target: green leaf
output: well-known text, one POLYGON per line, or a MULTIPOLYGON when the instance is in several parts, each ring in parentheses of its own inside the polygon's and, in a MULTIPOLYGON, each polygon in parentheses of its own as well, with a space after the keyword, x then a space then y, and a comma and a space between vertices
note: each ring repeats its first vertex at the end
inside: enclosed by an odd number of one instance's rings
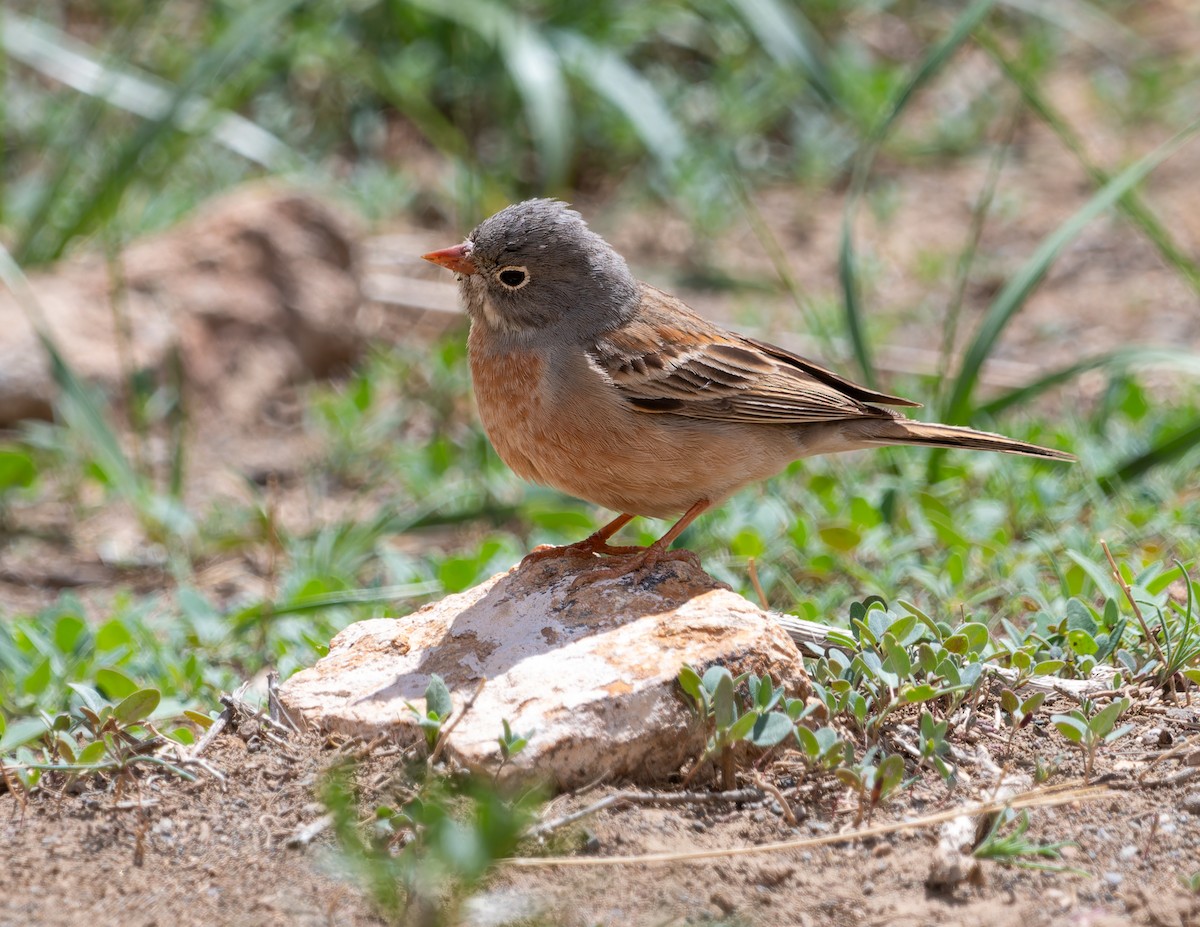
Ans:
POLYGON ((1000 702, 1002 710, 1012 715, 1019 710, 1020 704, 1015 692, 1006 687, 1001 690, 1000 697, 1000 702))
POLYGON ((105 652, 117 649, 121 647, 131 647, 134 642, 133 636, 122 620, 113 618, 103 624, 97 629, 95 637, 95 645, 98 652, 105 652))
POLYGON ((889 631, 882 637, 882 644, 887 654, 887 660, 888 668, 895 673, 902 679, 911 675, 912 665, 905 648, 901 646, 889 631))
POLYGON ((117 701, 125 698, 140 690, 139 685, 122 671, 109 667, 105 667, 96 671, 95 680, 98 687, 110 700, 117 701))
POLYGON ((754 728, 760 716, 753 712, 747 712, 736 720, 732 725, 728 727, 729 737, 730 741, 737 741, 747 737, 754 728))
POLYGON ((726 669, 717 680, 715 690, 713 694, 714 720, 717 730, 729 730, 737 720, 737 714, 734 699, 733 679, 726 669))
POLYGON ((1077 629, 1068 632, 1067 638, 1069 646, 1078 654, 1086 656, 1096 654, 1099 649, 1099 647, 1094 638, 1087 632, 1081 629, 1077 629))
POLYGON ((916 686, 905 688, 902 692, 902 697, 905 702, 911 704, 923 703, 937 697, 941 694, 940 690, 927 683, 916 686))
POLYGON ((701 678, 691 666, 685 666, 680 669, 678 680, 685 693, 699 704, 704 704, 704 692, 701 678))
POLYGON ((1089 636, 1096 634, 1099 627, 1093 616, 1091 609, 1077 598, 1072 598, 1067 602, 1066 611, 1067 626, 1068 630, 1085 630, 1089 636))
POLYGON ((215 720, 208 715, 192 709, 188 709, 183 712, 184 716, 198 725, 205 730, 211 727, 215 720))
POLYGON ((96 740, 86 745, 79 752, 77 756, 77 763, 81 765, 91 765, 100 762, 105 756, 107 751, 105 743, 101 740, 96 740))
POLYGON ((0 738, 0 757, 8 753, 17 747, 21 746, 45 734, 47 730, 47 724, 38 718, 20 718, 9 723, 0 738))
POLYGON ((1039 691, 1032 695, 1022 703, 1021 708, 1022 714, 1027 716, 1037 711, 1045 700, 1047 694, 1043 691, 1039 691))
POLYGON ((797 740, 803 752, 811 759, 817 758, 821 752, 821 748, 816 735, 813 731, 803 725, 798 725, 794 728, 797 740))
POLYGON ((56 647, 61 654, 72 654, 81 638, 85 636, 87 631, 87 624, 78 616, 71 614, 59 616, 55 624, 53 633, 56 647))
POLYGON ((856 549, 861 542, 861 535, 855 529, 839 526, 829 526, 819 529, 819 536, 826 545, 840 552, 848 552, 856 549))
POLYGON ((754 723, 748 739, 756 746, 762 748, 769 748, 781 742, 791 733, 793 726, 788 716, 780 712, 770 712, 760 716, 754 723))
POLYGON ((0 493, 13 489, 30 487, 36 478, 37 472, 33 459, 27 452, 18 449, 6 448, 0 448, 0 493))
POLYGON ((1089 732, 1087 723, 1069 715, 1056 714, 1051 716, 1051 721, 1064 737, 1073 742, 1079 744, 1083 743, 1089 732))
POLYGON ((161 699, 161 694, 158 689, 148 688, 136 691, 125 698, 114 708, 114 716, 118 722, 127 725, 144 719, 151 715, 157 707, 161 699))
POLYGON ((49 684, 51 677, 51 663, 49 658, 43 658, 24 679, 22 688, 25 693, 36 696, 42 694, 49 684))
POLYGON ((447 719, 452 711, 452 701, 450 692, 443 679, 440 675, 433 673, 430 678, 424 694, 427 711, 441 721, 447 719))
POLYGON ((1101 735, 1107 734, 1113 727, 1117 720, 1130 706, 1130 700, 1126 698, 1121 698, 1110 703, 1098 712, 1090 719, 1089 726, 1094 733, 1101 735))
POLYGON ((887 796, 903 779, 905 769, 902 757, 897 754, 891 754, 881 763, 876 774, 876 781, 881 783, 880 796, 887 796))
POLYGON ((1063 660, 1052 659, 1039 662, 1034 666, 1033 671, 1034 675, 1042 676, 1043 675, 1054 675, 1064 668, 1066 664, 1063 660))

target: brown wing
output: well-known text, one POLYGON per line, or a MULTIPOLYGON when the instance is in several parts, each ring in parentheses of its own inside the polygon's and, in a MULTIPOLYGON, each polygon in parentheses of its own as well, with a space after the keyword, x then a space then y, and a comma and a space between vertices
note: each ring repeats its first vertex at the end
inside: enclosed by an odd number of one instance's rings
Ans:
POLYGON ((634 408, 649 413, 670 413, 694 418, 765 423, 812 423, 857 418, 892 418, 891 413, 867 404, 916 405, 912 402, 861 387, 806 359, 772 345, 726 331, 695 314, 681 301, 645 284, 639 315, 622 327, 602 336, 590 357, 634 408))

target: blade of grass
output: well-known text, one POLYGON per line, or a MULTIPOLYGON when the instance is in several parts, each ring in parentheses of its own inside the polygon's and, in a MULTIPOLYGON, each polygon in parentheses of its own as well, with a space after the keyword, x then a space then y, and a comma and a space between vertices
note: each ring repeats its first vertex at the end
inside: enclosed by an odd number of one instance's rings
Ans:
MULTIPOLYGON (((127 65, 120 67, 103 61, 93 48, 46 23, 27 18, 12 12, 0 12, 0 45, 9 56, 44 76, 124 110, 155 121, 171 110, 174 90, 169 83, 127 65)), ((216 141, 233 152, 268 169, 281 169, 296 163, 298 158, 284 142, 253 122, 237 114, 216 109, 208 100, 194 96, 178 104, 180 126, 186 130, 209 130, 216 141)))
MULTIPOLYGON (((26 265, 54 260, 62 255, 68 243, 78 236, 87 233, 112 216, 129 186, 146 172, 143 165, 148 155, 170 143, 180 130, 181 117, 189 102, 203 96, 204 90, 229 80, 243 66, 270 46, 264 38, 300 0, 266 0, 246 7, 209 49, 200 55, 170 97, 169 104, 155 119, 144 122, 116 150, 87 192, 70 198, 74 205, 61 225, 50 223, 28 226, 14 251, 18 263, 26 265)), ((173 164, 183 152, 182 146, 167 160, 173 164)), ((84 149, 77 157, 94 156, 84 149)))
POLYGON ((1115 372, 1137 366, 1168 366, 1200 376, 1200 355, 1187 350, 1136 346, 1102 353, 1056 369, 1032 382, 1007 392, 977 407, 974 414, 985 417, 995 417, 1010 408, 1031 402, 1049 390, 1070 381, 1091 370, 1103 369, 1115 372))
POLYGON ((1177 460, 1200 446, 1200 420, 1187 428, 1161 440, 1147 450, 1129 458, 1098 479, 1100 484, 1107 494, 1116 491, 1121 483, 1126 483, 1141 477, 1154 468, 1177 460))
POLYGON ((972 342, 966 352, 949 398, 942 411, 941 420, 951 424, 966 424, 972 415, 971 399, 983 365, 991 354, 1006 326, 1025 304, 1040 283, 1059 254, 1095 218, 1115 205, 1117 201, 1194 136, 1200 126, 1199 119, 1118 174, 1091 197, 1087 203, 1043 240, 1035 252, 1008 282, 989 307, 972 342))
POLYGON ((862 313, 858 267, 853 241, 853 225, 860 201, 865 192, 874 160, 893 125, 917 92, 936 76, 957 50, 989 13, 995 0, 978 0, 960 15, 946 35, 929 51, 908 80, 898 89, 869 133, 855 161, 844 210, 839 251, 839 277, 843 292, 845 322, 857 361, 867 385, 875 387, 877 379, 867 340, 862 313))
POLYGON ((985 224, 991 209, 1001 172, 1012 145, 1021 116, 1020 105, 1013 105, 1006 130, 1003 143, 997 146, 989 163, 983 186, 972 210, 971 221, 966 245, 960 255, 957 263, 955 288, 949 305, 946 311, 941 348, 938 361, 936 397, 939 402, 942 398, 941 393, 945 388, 951 359, 957 337, 958 325, 972 268, 975 260, 985 224))
POLYGON ((785 5, 773 0, 730 0, 730 5, 742 18, 765 52, 781 66, 799 71, 822 100, 828 104, 837 105, 838 101, 834 82, 825 63, 826 57, 823 39, 801 13, 798 5, 785 5))
POLYGON ((675 175, 677 162, 687 152, 686 136, 655 87, 613 50, 599 45, 577 33, 563 30, 555 33, 554 42, 567 66, 591 87, 596 94, 606 99, 621 112, 647 149, 669 177, 675 175))
POLYGON ((0 245, 0 278, 8 287, 26 313, 49 360, 53 378, 62 392, 61 408, 71 427, 78 429, 95 455, 97 463, 120 495, 134 503, 145 504, 147 491, 143 481, 125 454, 116 435, 89 390, 60 352, 50 332, 35 294, 20 267, 7 249, 0 245))
POLYGON ((271 618, 355 605, 378 604, 411 600, 436 593, 443 587, 435 581, 373 588, 361 588, 302 596, 279 602, 261 602, 243 609, 230 616, 228 620, 235 631, 257 624, 265 618, 271 618))
POLYGON ((565 180, 572 151, 571 134, 572 120, 559 57, 544 36, 529 19, 502 5, 488 0, 460 0, 454 3, 443 3, 438 0, 408 0, 413 7, 469 30, 493 48, 500 57, 523 103, 527 124, 541 163, 543 181, 550 187, 560 186, 565 180))
MULTIPOLYGON (((979 44, 1000 68, 1010 82, 1019 90, 1027 105, 1058 137, 1063 144, 1076 158, 1096 186, 1101 187, 1112 179, 1110 174, 1091 160, 1082 141, 1067 121, 1042 94, 1032 77, 1008 58, 991 35, 983 33, 975 36, 979 44)), ((1117 200, 1118 208, 1135 226, 1139 227, 1156 248, 1165 261, 1177 271, 1195 292, 1200 293, 1200 266, 1179 247, 1169 232, 1140 198, 1133 189, 1117 200)))

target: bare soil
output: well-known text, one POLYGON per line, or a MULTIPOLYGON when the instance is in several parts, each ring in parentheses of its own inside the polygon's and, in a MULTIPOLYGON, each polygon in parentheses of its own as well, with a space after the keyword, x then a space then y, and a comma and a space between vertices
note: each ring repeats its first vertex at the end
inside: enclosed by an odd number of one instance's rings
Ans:
MULTIPOLYGON (((1200 898, 1179 882, 1200 867, 1200 712, 1144 693, 1135 712, 1137 730, 1102 753, 1092 780, 1105 794, 1033 811, 1029 837, 1037 842, 1072 841, 1057 864, 1079 872, 1051 873, 984 861, 969 879, 937 888, 928 885, 940 827, 914 824, 880 836, 744 856, 721 855, 730 848, 832 836, 856 829, 857 805, 831 777, 809 776, 787 755, 767 764, 760 774, 777 788, 797 820, 789 824, 775 796, 740 804, 718 801, 666 806, 638 804, 603 810, 552 835, 553 851, 592 861, 586 868, 519 868, 502 864, 461 911, 469 924, 642 925, 709 923, 764 925, 1144 925, 1178 927, 1200 923, 1200 898), (712 850, 712 859, 685 862, 606 864, 602 858, 712 850)), ((20 801, 11 794, 0 795, 0 858, 5 859, 5 891, 0 894, 0 925, 358 925, 384 922, 353 883, 338 879, 337 851, 328 829, 306 844, 297 838, 325 812, 312 795, 323 770, 356 745, 333 747, 297 736, 282 746, 268 742, 248 723, 218 738, 205 756, 224 781, 205 773, 193 784, 168 775, 139 776, 120 790, 95 788, 78 795, 20 801)), ((959 786, 952 791, 927 773, 857 827, 912 821, 989 797, 999 774, 1031 783, 1036 763, 1056 768, 1042 788, 1079 793, 1081 762, 1058 735, 1034 725, 1009 746, 985 705, 972 732, 960 741, 967 753, 959 786)), ((396 748, 359 749, 358 783, 367 806, 403 799, 396 748)), ((617 788, 609 783, 581 795, 559 797, 542 811, 547 820, 591 804, 617 788)), ((545 858, 546 849, 530 839, 520 852, 545 858)))

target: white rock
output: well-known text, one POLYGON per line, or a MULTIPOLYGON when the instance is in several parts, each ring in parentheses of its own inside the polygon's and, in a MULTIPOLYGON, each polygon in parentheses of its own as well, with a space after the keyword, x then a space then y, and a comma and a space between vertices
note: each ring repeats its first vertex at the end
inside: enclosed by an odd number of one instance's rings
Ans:
POLYGON ((502 773, 541 779, 563 789, 605 777, 660 781, 700 754, 705 738, 676 681, 681 666, 725 665, 733 672, 768 673, 793 696, 807 696, 808 686, 800 655, 790 638, 767 614, 687 562, 660 563, 652 573, 601 580, 570 592, 571 581, 581 572, 604 566, 598 559, 553 558, 501 574, 466 592, 449 596, 405 618, 367 620, 348 627, 332 640, 329 655, 289 679, 279 691, 285 709, 314 729, 369 738, 383 731, 402 744, 422 737, 407 701, 420 708, 431 673, 441 674, 451 691, 456 716, 484 678, 482 692, 448 738, 446 755, 476 770, 494 770, 501 760, 497 739, 504 719, 530 742, 502 773))

